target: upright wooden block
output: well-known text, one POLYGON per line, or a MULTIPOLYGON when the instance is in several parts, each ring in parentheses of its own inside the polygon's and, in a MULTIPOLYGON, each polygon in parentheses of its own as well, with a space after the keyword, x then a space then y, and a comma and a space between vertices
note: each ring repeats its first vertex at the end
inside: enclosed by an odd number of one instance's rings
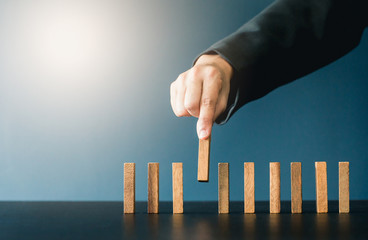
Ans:
POLYGON ((281 210, 280 203, 280 163, 278 162, 270 162, 270 213, 280 213, 280 208, 281 210))
POLYGON ((317 213, 327 213, 328 211, 328 201, 327 180, 327 167, 326 162, 315 162, 315 166, 316 186, 316 205, 317 213))
POLYGON ((302 179, 301 162, 291 162, 290 166, 291 174, 291 212, 294 213, 302 213, 302 179))
POLYGON ((199 140, 198 162, 198 181, 203 182, 208 182, 209 178, 209 167, 210 151, 211 135, 209 138, 204 140, 200 139, 199 140))
POLYGON ((134 213, 135 211, 135 163, 124 163, 124 213, 134 213))
POLYGON ((245 162, 244 165, 244 213, 254 213, 255 211, 255 197, 254 178, 254 162, 245 162))
POLYGON ((349 198, 349 162, 339 162, 339 212, 342 213, 349 213, 350 211, 349 198))
POLYGON ((229 163, 219 163, 218 166, 218 195, 219 193, 218 200, 218 212, 221 213, 229 213, 229 163))
POLYGON ((148 163, 148 213, 158 213, 159 211, 159 163, 148 163))
POLYGON ((172 177, 173 197, 173 212, 174 214, 179 213, 183 213, 183 163, 172 163, 172 177))

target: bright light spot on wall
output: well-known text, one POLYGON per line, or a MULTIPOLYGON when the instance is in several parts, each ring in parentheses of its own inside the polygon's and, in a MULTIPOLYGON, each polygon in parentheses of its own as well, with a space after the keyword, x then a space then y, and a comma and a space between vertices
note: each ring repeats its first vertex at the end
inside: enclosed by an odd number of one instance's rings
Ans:
MULTIPOLYGON (((44 0, 22 1, 15 0, 6 2, 0 2, 0 87, 0 109, 3 117, 7 115, 9 119, 19 119, 19 123, 48 132, 63 132, 63 129, 71 128, 80 129, 86 125, 83 121, 110 114, 103 112, 115 106, 121 107, 121 102, 116 99, 124 95, 125 88, 121 87, 125 79, 121 77, 124 67, 128 65, 129 59, 124 57, 123 48, 128 45, 126 41, 126 15, 122 14, 120 2, 112 0, 101 1, 87 0, 67 0, 63 1, 53 0, 44 0)), ((110 119, 100 119, 97 124, 109 124, 110 119)))
POLYGON ((30 21, 26 24, 30 34, 28 37, 28 50, 33 63, 40 69, 49 73, 69 76, 88 75, 88 72, 93 71, 104 66, 104 60, 111 51, 109 47, 111 39, 110 38, 112 33, 110 31, 112 22, 109 22, 109 17, 104 13, 98 12, 97 8, 87 9, 74 4, 56 5, 48 5, 46 4, 44 8, 31 13, 30 21))
POLYGON ((27 73, 28 78, 34 76, 39 79, 43 77, 50 79, 58 78, 62 78, 66 81, 76 77, 80 79, 89 76, 94 76, 106 70, 113 61, 115 64, 118 56, 116 48, 124 43, 119 43, 119 22, 116 18, 117 14, 111 5, 97 1, 47 1, 39 0, 26 3, 21 3, 13 13, 9 14, 7 21, 12 22, 13 27, 10 31, 7 37, 11 41, 7 50, 9 59, 13 59, 13 65, 27 73))
POLYGON ((59 11, 39 15, 29 25, 34 31, 30 39, 30 48, 32 56, 37 63, 42 67, 48 69, 53 72, 62 72, 75 73, 82 70, 86 70, 90 67, 93 67, 93 63, 98 61, 102 54, 100 50, 104 48, 103 43, 105 33, 99 25, 98 18, 86 14, 82 11, 79 13, 77 12, 59 11))

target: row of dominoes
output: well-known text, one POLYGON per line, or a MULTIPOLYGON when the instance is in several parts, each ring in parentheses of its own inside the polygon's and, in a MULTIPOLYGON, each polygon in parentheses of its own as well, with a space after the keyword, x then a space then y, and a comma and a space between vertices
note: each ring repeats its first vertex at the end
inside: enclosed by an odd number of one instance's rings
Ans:
MULTIPOLYGON (((317 213, 328 213, 327 180, 327 167, 326 162, 315 162, 316 190, 316 209, 317 213)), ((302 213, 302 174, 300 162, 293 162, 290 164, 291 178, 291 213, 302 213)), ((135 213, 135 163, 124 163, 124 213, 135 213)), ((148 213, 159 213, 159 163, 148 163, 148 213)), ((229 163, 218 163, 218 213, 229 213, 229 163)), ((254 162, 244 162, 244 213, 255 213, 254 162)), ((183 213, 183 163, 172 163, 173 210, 173 213, 183 213)), ((280 203, 280 162, 270 162, 270 213, 280 213, 281 208, 280 203)), ((349 162, 339 162, 339 213, 349 213, 349 162)))

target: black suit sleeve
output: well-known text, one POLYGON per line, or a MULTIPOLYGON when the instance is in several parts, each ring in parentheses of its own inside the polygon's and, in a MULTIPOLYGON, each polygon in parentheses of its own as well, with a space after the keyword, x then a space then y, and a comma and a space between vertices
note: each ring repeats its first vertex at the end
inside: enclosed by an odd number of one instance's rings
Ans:
POLYGON ((280 0, 275 2, 231 35, 213 45, 202 54, 211 54, 216 53, 220 55, 230 63, 234 69, 227 109, 215 121, 220 124, 225 122, 241 107, 245 104, 261 97, 278 87, 303 76, 331 62, 344 55, 358 45, 363 31, 367 24, 366 0, 280 0))

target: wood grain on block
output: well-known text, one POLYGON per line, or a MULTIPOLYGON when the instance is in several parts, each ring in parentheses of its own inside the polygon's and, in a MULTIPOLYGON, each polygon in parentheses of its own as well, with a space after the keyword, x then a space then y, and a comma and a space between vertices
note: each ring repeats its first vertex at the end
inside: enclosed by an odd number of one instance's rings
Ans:
POLYGON ((349 213, 350 211, 349 200, 349 162, 339 162, 339 212, 342 213, 349 213))
POLYGON ((200 139, 199 140, 198 162, 198 181, 204 182, 208 182, 209 178, 209 167, 210 151, 211 135, 209 138, 204 140, 200 139))
POLYGON ((173 213, 183 213, 183 163, 172 163, 172 177, 173 197, 173 213))
POLYGON ((244 213, 254 213, 255 211, 255 194, 254 175, 254 162, 245 162, 244 165, 244 213))
POLYGON ((124 163, 124 213, 134 213, 135 211, 135 163, 124 163))
POLYGON ((280 208, 281 210, 280 203, 280 163, 278 162, 270 162, 270 213, 280 213, 280 208))
POLYGON ((327 180, 327 167, 326 162, 315 162, 315 166, 316 186, 316 207, 317 213, 327 213, 328 211, 328 201, 327 180))
POLYGON ((159 163, 148 163, 148 213, 158 213, 159 211, 159 163))
POLYGON ((219 193, 218 200, 218 212, 221 213, 229 213, 229 163, 219 163, 218 166, 218 195, 219 193))
POLYGON ((290 164, 291 176, 291 212, 294 213, 302 213, 302 177, 301 162, 293 162, 290 164))

